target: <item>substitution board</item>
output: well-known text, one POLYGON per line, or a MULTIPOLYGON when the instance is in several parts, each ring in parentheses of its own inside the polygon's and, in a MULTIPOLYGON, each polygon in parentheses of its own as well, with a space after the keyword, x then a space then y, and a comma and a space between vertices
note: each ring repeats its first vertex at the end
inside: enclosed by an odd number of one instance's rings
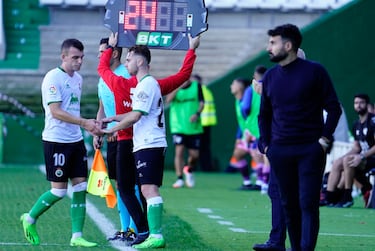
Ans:
POLYGON ((134 45, 146 45, 152 49, 188 50, 189 46, 188 39, 188 34, 191 34, 193 38, 208 29, 207 16, 207 9, 203 0, 108 0, 103 24, 113 32, 118 32, 118 46, 123 47, 130 47, 134 45))

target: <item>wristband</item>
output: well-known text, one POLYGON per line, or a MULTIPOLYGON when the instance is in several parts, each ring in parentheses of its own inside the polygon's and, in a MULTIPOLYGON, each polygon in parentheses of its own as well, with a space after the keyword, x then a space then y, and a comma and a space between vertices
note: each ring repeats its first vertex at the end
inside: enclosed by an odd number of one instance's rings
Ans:
POLYGON ((197 110, 196 115, 199 117, 201 113, 198 111, 197 110))

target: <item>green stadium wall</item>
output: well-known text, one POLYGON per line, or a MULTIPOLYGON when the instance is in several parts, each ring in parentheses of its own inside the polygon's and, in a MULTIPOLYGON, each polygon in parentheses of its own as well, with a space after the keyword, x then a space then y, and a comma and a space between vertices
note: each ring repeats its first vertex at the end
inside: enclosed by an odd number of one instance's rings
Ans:
MULTIPOLYGON (((319 62, 327 68, 334 83, 339 98, 345 109, 348 120, 350 126, 357 117, 353 110, 353 94, 360 92, 366 92, 375 99, 374 93, 375 87, 374 82, 375 62, 374 58, 375 48, 371 43, 375 38, 373 30, 373 12, 375 8, 375 0, 357 0, 339 9, 335 10, 326 14, 311 24, 302 28, 303 38, 302 46, 308 59, 319 62)), ((232 154, 237 126, 235 116, 234 99, 230 92, 229 86, 235 77, 251 77, 255 67, 260 64, 271 67, 268 55, 265 50, 258 55, 239 67, 234 69, 221 78, 214 81, 209 86, 215 97, 218 120, 218 125, 212 129, 212 151, 218 171, 226 168, 228 161, 232 154)), ((170 135, 168 135, 169 147, 167 152, 166 165, 173 168, 174 149, 170 135)), ((166 116, 168 122, 168 112, 166 116)))
MULTIPOLYGON (((372 26, 372 12, 375 8, 375 0, 357 0, 342 8, 328 13, 313 23, 302 29, 304 39, 302 46, 308 58, 321 63, 328 69, 336 88, 339 97, 345 109, 350 124, 357 118, 353 110, 353 94, 360 92, 365 92, 374 97, 373 73, 375 68, 375 61, 372 56, 375 55, 375 48, 370 44, 375 35, 370 30, 372 26)), ((218 120, 218 125, 212 129, 212 151, 217 170, 224 170, 232 153, 237 125, 234 110, 234 99, 230 92, 229 86, 234 78, 241 76, 250 78, 256 65, 261 64, 271 68, 267 52, 263 51, 247 62, 229 72, 221 78, 212 82, 209 86, 215 97, 218 120)), ((22 117, 26 125, 5 116, 7 133, 3 140, 2 163, 24 163, 31 164, 44 162, 42 152, 41 138, 31 131, 36 130, 40 133, 43 126, 43 117, 32 118, 22 117), (31 125, 32 130, 26 126, 31 125)), ((174 148, 170 138, 168 121, 169 117, 167 108, 166 115, 168 146, 166 158, 166 168, 173 169, 174 148)), ((89 138, 86 143, 91 143, 89 138)))

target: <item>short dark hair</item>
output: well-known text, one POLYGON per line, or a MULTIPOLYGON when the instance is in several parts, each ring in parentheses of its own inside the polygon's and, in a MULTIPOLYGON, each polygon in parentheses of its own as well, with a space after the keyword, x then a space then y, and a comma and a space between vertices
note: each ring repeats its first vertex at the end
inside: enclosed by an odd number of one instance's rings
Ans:
POLYGON ((370 103, 370 99, 369 95, 368 95, 364 93, 359 93, 355 95, 354 94, 354 98, 358 98, 362 99, 366 101, 366 104, 369 104, 370 103))
POLYGON ((251 81, 248 79, 243 77, 239 77, 234 80, 242 84, 245 88, 250 86, 251 85, 251 81))
POLYGON ((260 75, 264 75, 264 74, 267 70, 267 68, 265 66, 261 65, 257 65, 255 68, 255 72, 259 73, 260 75))
POLYGON ((145 57, 146 60, 149 65, 151 61, 151 53, 148 47, 144 45, 135 45, 128 49, 128 52, 134 52, 134 54, 137 54, 142 56, 145 57))
POLYGON ((78 50, 83 51, 84 49, 84 47, 81 41, 78 40, 73 38, 68 39, 64 40, 61 46, 61 52, 65 50, 67 50, 71 47, 77 48, 78 50))
POLYGON ((276 36, 281 36, 282 39, 289 40, 292 44, 293 50, 297 52, 297 51, 300 46, 302 42, 302 37, 301 33, 299 29, 296 25, 290 24, 286 24, 275 27, 274 29, 272 29, 268 30, 268 35, 273 37, 276 36))
POLYGON ((104 44, 108 44, 109 42, 109 38, 107 37, 105 38, 101 38, 99 45, 104 44))

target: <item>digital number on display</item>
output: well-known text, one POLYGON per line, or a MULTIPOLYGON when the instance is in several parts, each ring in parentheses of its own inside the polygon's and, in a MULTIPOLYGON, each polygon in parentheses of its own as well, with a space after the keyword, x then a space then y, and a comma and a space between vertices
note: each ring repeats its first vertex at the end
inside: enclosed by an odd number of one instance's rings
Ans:
POLYGON ((132 0, 128 1, 124 0, 109 0, 106 5, 106 12, 104 20, 105 26, 114 32, 118 32, 119 41, 118 45, 122 47, 130 47, 136 44, 146 45, 152 48, 185 50, 189 47, 187 34, 191 34, 194 37, 208 29, 207 18, 207 11, 203 0, 132 0))

